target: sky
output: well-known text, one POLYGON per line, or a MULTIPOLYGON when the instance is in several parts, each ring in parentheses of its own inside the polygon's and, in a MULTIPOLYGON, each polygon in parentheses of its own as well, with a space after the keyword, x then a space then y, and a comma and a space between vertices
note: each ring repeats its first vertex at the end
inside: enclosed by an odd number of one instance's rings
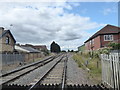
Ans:
POLYGON ((17 42, 17 43, 24 44, 42 45, 46 45, 49 49, 50 48, 50 44, 54 41, 60 45, 63 51, 64 50, 68 50, 68 49, 72 50, 77 50, 77 47, 82 45, 89 37, 102 28, 106 25, 109 24, 113 25, 118 26, 118 2, 71 2, 64 0, 61 2, 0 2, 0 27, 4 27, 7 31, 8 29, 11 31, 17 42))

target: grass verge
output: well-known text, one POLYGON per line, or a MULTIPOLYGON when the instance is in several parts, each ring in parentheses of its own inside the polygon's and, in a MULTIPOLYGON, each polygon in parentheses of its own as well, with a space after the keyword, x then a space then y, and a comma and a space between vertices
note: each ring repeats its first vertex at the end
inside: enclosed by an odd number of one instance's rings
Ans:
POLYGON ((101 83, 101 63, 100 59, 95 57, 91 58, 90 57, 89 55, 82 54, 82 55, 78 53, 74 54, 73 58, 77 63, 80 68, 85 69, 83 70, 89 69, 88 74, 88 78, 92 80, 93 82, 93 83, 97 84, 101 83))

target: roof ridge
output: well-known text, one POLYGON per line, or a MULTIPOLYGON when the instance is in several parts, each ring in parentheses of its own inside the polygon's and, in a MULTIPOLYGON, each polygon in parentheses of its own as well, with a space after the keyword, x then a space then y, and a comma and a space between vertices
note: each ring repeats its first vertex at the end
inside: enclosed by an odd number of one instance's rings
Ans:
POLYGON ((108 24, 105 26, 112 26, 118 28, 120 28, 120 26, 110 25, 112 24, 108 24))
POLYGON ((4 30, 4 31, 0 36, 1 39, 5 34, 9 32, 9 33, 13 39, 15 43, 16 41, 12 34, 10 30, 4 30))
POLYGON ((119 32, 120 28, 120 27, 115 26, 108 24, 94 34, 87 40, 86 39, 85 43, 90 40, 101 34, 106 34, 104 33, 108 34, 107 33, 111 34, 109 32, 111 31, 107 32, 103 32, 104 30, 107 31, 106 29, 107 27, 111 27, 118 28, 118 31, 110 32, 113 33, 119 33, 120 31, 119 32))

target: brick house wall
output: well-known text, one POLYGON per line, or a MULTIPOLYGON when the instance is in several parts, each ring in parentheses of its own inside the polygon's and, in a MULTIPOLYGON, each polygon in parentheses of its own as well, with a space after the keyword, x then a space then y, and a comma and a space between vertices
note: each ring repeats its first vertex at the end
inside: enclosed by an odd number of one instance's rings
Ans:
POLYGON ((112 42, 119 43, 119 34, 112 34, 113 36, 113 41, 105 41, 104 39, 104 35, 101 35, 101 47, 106 47, 108 43, 112 42))
POLYGON ((85 45, 85 50, 90 50, 90 47, 89 42, 86 42, 85 45))
POLYGON ((85 43, 86 50, 90 51, 91 50, 96 50, 100 48, 101 46, 100 40, 100 36, 97 36, 97 37, 85 43))
POLYGON ((100 44, 101 40, 101 37, 100 36, 96 36, 98 37, 94 38, 93 50, 96 50, 100 48, 101 46, 101 42, 100 44))
POLYGON ((118 36, 119 36, 118 40, 119 39, 118 41, 120 44, 120 31, 118 36))
POLYGON ((14 51, 14 47, 15 43, 10 34, 8 33, 4 35, 0 40, 0 47, 3 47, 1 48, 0 48, 0 52, 13 52, 14 51), (8 44, 6 44, 6 37, 9 37, 10 43, 8 44))
MULTIPOLYGON (((96 50, 103 47, 106 47, 108 44, 109 43, 111 42, 120 43, 120 34, 113 34, 113 41, 105 41, 104 39, 104 35, 100 35, 96 37, 91 40, 92 44, 91 42, 91 45, 89 40, 86 44, 85 42, 86 46, 86 50, 96 50), (95 42, 92 42, 93 41, 95 42)), ((108 35, 110 34, 105 34, 108 35)))
POLYGON ((107 25, 93 35, 87 40, 83 43, 85 43, 85 47, 86 51, 95 50, 105 47, 107 47, 108 43, 112 42, 116 43, 120 43, 120 27, 115 26, 111 25, 107 24, 109 25, 107 25), (112 36, 111 35, 113 35, 113 39, 112 36), (105 37, 106 40, 104 40, 105 37), (105 35, 107 36, 104 36, 105 35))
POLYGON ((116 34, 115 41, 113 42, 120 43, 120 32, 117 36, 116 34))

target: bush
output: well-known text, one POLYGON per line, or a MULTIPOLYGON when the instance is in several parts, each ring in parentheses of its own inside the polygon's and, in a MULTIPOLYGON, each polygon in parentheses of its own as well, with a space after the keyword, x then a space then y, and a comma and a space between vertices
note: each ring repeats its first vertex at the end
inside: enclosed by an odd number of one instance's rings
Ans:
POLYGON ((120 49, 120 43, 110 43, 107 45, 113 49, 113 50, 117 50, 120 49))

